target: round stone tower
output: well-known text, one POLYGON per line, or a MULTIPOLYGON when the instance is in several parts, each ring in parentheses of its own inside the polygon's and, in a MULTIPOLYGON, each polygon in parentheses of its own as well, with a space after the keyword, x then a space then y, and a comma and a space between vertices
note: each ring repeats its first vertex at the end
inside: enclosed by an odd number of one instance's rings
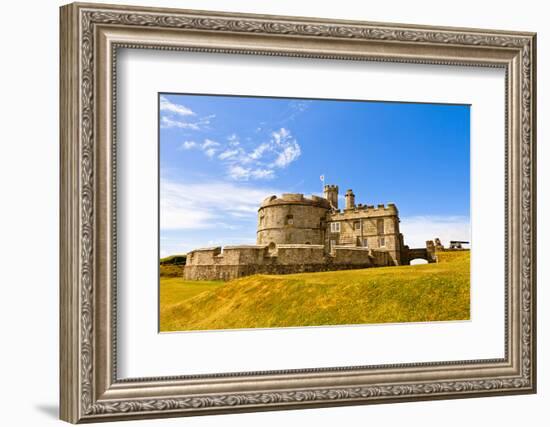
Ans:
POLYGON ((329 201, 321 197, 314 196, 307 198, 300 194, 284 194, 280 197, 272 196, 263 201, 258 212, 257 245, 294 244, 309 244, 320 245, 324 243, 325 218, 331 207, 329 201))

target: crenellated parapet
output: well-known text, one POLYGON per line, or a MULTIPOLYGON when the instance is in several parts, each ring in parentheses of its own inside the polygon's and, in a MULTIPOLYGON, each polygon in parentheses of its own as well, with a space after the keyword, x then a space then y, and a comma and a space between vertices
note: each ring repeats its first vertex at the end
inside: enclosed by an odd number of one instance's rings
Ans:
POLYGON ((336 210, 331 212, 331 217, 335 219, 343 219, 348 216, 355 214, 357 216, 365 217, 396 216, 398 215, 398 209, 394 203, 388 203, 387 205, 381 204, 376 205, 371 205, 357 204, 352 208, 341 210, 336 210))
POLYGON ((364 268, 393 265, 391 258, 386 252, 369 249, 343 246, 336 246, 330 253, 326 252, 324 245, 282 244, 272 248, 260 245, 247 245, 220 247, 207 248, 195 250, 187 254, 187 262, 184 269, 184 276, 186 280, 228 280, 252 274, 280 274, 364 268))
POLYGON ((307 197, 302 194, 296 193, 286 193, 279 196, 273 195, 264 199, 261 204, 259 209, 272 206, 291 205, 308 205, 320 207, 327 209, 330 209, 330 205, 327 199, 318 196, 312 195, 311 197, 307 197))

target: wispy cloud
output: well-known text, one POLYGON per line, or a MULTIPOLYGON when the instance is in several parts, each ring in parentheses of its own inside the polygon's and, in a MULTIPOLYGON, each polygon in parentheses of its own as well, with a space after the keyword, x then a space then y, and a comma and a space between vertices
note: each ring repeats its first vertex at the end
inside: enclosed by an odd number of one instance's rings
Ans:
POLYGON ((249 168, 238 165, 230 165, 228 171, 228 176, 235 180, 246 181, 250 179, 271 179, 275 177, 275 173, 272 169, 256 168, 249 168))
POLYGON ((210 149, 205 150, 205 153, 207 157, 211 158, 215 155, 217 150, 213 148, 208 148, 210 149))
POLYGON ((210 124, 215 115, 211 115, 203 117, 195 117, 198 115, 189 108, 184 105, 170 101, 166 96, 160 96, 160 111, 161 115, 160 120, 160 126, 163 128, 177 128, 197 131, 210 124))
POLYGON ((185 129, 198 130, 200 129, 199 124, 195 123, 188 122, 171 118, 166 116, 161 116, 161 127, 164 128, 176 128, 185 129))
POLYGON ((259 160, 267 150, 269 150, 270 145, 267 143, 262 143, 253 150, 249 155, 250 158, 254 160, 259 160))
POLYGON ((277 155, 275 160, 272 164, 273 167, 284 168, 297 159, 301 153, 301 149, 295 138, 293 138, 290 131, 285 128, 281 128, 281 129, 272 133, 272 144, 273 150, 277 155))
POLYGON ((240 145, 239 137, 234 133, 230 135, 227 138, 230 147, 235 147, 239 145, 240 145))
POLYGON ((281 128, 268 134, 267 140, 255 144, 251 143, 241 144, 239 136, 234 133, 227 137, 227 142, 223 143, 206 138, 201 144, 195 141, 184 141, 179 150, 186 150, 197 149, 203 151, 206 156, 212 159, 216 156, 225 169, 227 177, 235 181, 266 180, 275 178, 277 169, 285 168, 298 159, 301 154, 301 147, 288 128, 281 128))
POLYGON ((207 157, 211 158, 217 153, 219 149, 220 143, 209 139, 205 139, 202 143, 198 143, 195 141, 185 141, 180 145, 179 150, 185 150, 198 149, 204 152, 207 157))
POLYGON ((238 180, 263 179, 271 179, 276 176, 275 169, 280 169, 285 168, 297 159, 301 154, 301 148, 289 129, 281 128, 270 133, 268 141, 261 142, 247 151, 241 147, 224 151, 218 158, 226 162, 228 175, 231 179, 238 180))
POLYGON ((170 112, 180 116, 193 116, 196 114, 192 110, 180 104, 177 104, 170 101, 164 96, 160 96, 160 111, 170 112))
POLYGON ((411 216, 411 217, 401 217, 400 230, 404 236, 405 242, 410 248, 425 247, 426 240, 432 240, 436 237, 439 237, 444 245, 448 246, 450 240, 461 240, 470 241, 470 219, 465 216, 411 216))
POLYGON ((281 194, 279 190, 275 189, 254 187, 223 182, 214 182, 189 184, 162 179, 160 189, 160 224, 161 230, 193 229, 210 228, 228 228, 238 226, 239 220, 255 221, 258 207, 262 200, 272 194, 281 194))
POLYGON ((216 147, 220 146, 220 143, 217 142, 210 139, 205 139, 202 145, 202 149, 205 150, 209 148, 216 147))
POLYGON ((221 160, 225 160, 227 159, 234 158, 238 155, 240 151, 238 150, 236 150, 228 149, 224 151, 217 157, 221 160))
POLYGON ((307 100, 291 100, 288 105, 288 113, 286 117, 284 117, 281 123, 289 122, 294 120, 303 113, 309 109, 311 101, 307 100))
MULTIPOLYGON (((245 135, 241 138, 236 132, 231 133, 224 139, 219 139, 219 133, 211 133, 207 136, 215 135, 216 141, 207 137, 202 140, 192 139, 186 140, 177 148, 181 151, 200 150, 209 159, 219 161, 229 179, 237 181, 266 180, 276 178, 277 170, 287 168, 301 156, 302 150, 297 140, 292 134, 291 130, 286 127, 281 127, 274 130, 268 126, 266 122, 260 122, 249 131, 255 136, 245 135)), ((190 131, 204 131, 210 128, 210 122, 215 116, 198 117, 197 113, 187 106, 167 96, 160 96, 160 122, 161 128, 172 128, 190 131)), ((306 101, 290 101, 287 106, 285 119, 290 119, 305 111, 310 104, 306 101)), ((193 133, 186 133, 188 138, 193 133)))
POLYGON ((184 141, 180 147, 180 149, 187 150, 197 147, 199 145, 194 141, 184 141))

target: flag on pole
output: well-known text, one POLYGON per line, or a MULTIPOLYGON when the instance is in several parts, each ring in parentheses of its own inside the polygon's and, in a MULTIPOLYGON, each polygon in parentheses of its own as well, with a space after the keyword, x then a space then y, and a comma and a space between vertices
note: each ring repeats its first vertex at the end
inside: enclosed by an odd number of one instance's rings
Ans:
POLYGON ((323 183, 325 179, 325 176, 324 175, 320 175, 320 179, 323 183))

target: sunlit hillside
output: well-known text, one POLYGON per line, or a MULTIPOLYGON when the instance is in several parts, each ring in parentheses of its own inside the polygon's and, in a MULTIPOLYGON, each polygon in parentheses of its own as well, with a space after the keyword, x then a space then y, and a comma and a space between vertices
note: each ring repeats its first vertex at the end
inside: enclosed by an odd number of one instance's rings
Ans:
POLYGON ((438 252, 439 263, 433 264, 285 275, 256 275, 225 282, 186 281, 179 277, 161 277, 160 294, 160 331, 169 331, 330 325, 458 320, 470 319, 470 251, 438 252))

